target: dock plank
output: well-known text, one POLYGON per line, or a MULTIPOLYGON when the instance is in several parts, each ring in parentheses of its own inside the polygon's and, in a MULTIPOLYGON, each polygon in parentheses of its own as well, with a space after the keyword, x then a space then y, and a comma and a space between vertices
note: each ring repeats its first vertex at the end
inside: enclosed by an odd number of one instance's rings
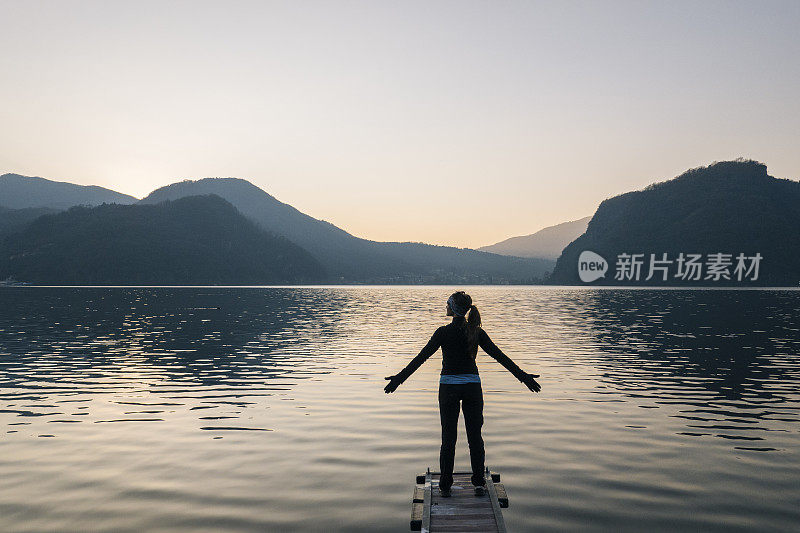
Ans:
POLYGON ((410 523, 410 531, 419 531, 421 530, 424 507, 423 502, 414 502, 412 506, 412 513, 410 523))
POLYGON ((501 483, 494 483, 499 505, 502 508, 507 508, 509 504, 507 495, 505 489, 504 485, 501 483))
POLYGON ((412 530, 420 530, 432 533, 461 531, 506 532, 500 508, 508 506, 508 499, 504 486, 495 482, 500 478, 499 474, 487 472, 487 493, 482 496, 476 496, 471 481, 471 472, 455 472, 453 478, 450 498, 442 498, 439 492, 439 473, 429 471, 425 474, 417 476, 417 485, 414 490, 412 512, 412 530), (421 521, 416 521, 420 515, 419 506, 422 506, 421 521))

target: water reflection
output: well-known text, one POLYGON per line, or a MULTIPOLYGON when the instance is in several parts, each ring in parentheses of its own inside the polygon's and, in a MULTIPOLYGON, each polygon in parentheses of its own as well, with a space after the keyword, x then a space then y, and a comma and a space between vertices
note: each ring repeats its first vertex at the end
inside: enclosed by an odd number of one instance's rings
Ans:
MULTIPOLYGON (((319 338, 334 339, 340 334, 336 326, 340 316, 338 310, 349 305, 349 293, 321 290, 276 289, 262 292, 249 289, 59 289, 8 289, 3 291, 3 309, 0 315, 0 400, 7 402, 0 411, 24 417, 58 416, 86 417, 89 410, 67 409, 71 404, 91 402, 92 395, 115 393, 122 398, 109 400, 130 409, 123 414, 163 414, 165 408, 185 405, 187 399, 243 407, 254 404, 248 398, 271 395, 274 390, 288 390, 295 381, 330 372, 330 364, 320 352, 306 348, 319 338), (142 394, 157 396, 136 400, 142 394)), ((164 421, 158 416, 99 419, 95 423, 164 421)), ((76 423, 79 418, 49 420, 55 423, 76 423)))
MULTIPOLYGON (((0 530, 227 531, 332 531, 398 531, 407 523, 410 484, 416 472, 437 461, 440 435, 436 395, 440 356, 435 354, 391 399, 382 393, 383 377, 412 358, 444 318, 444 301, 454 287, 351 287, 295 289, 76 289, 8 288, 0 291, 0 530)), ((793 530, 798 522, 800 366, 798 359, 800 291, 678 291, 516 287, 471 287, 491 338, 522 367, 542 374, 543 393, 534 396, 487 355, 478 357, 486 401, 484 436, 490 465, 503 473, 512 503, 503 514, 511 531, 702 531, 793 530)), ((457 464, 467 466, 466 446, 457 449, 457 464)))
MULTIPOLYGON (((675 405, 681 409, 673 416, 686 421, 686 430, 680 434, 694 436, 712 436, 738 441, 764 441, 763 432, 788 430, 773 422, 799 422, 800 414, 792 401, 800 385, 800 338, 796 321, 800 313, 800 293, 789 291, 653 291, 600 290, 586 293, 586 315, 602 355, 596 362, 604 382, 631 398, 656 398, 655 405, 675 405)), ((771 446, 742 446, 737 448, 759 451, 775 451, 771 446)))

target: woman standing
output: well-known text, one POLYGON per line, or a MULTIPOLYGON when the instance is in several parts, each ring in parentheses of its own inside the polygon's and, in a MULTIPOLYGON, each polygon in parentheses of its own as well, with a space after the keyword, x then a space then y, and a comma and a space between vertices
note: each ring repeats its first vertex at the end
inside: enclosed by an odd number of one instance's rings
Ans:
POLYGON ((384 389, 386 393, 392 393, 441 346, 443 357, 443 368, 441 373, 439 391, 439 402, 442 431, 442 443, 440 451, 440 489, 442 497, 450 497, 459 412, 463 409, 472 469, 472 481, 477 496, 485 493, 484 460, 484 443, 480 433, 483 423, 483 400, 481 384, 476 363, 477 350, 478 346, 500 363, 532 391, 537 393, 542 389, 535 379, 538 375, 528 374, 522 370, 494 344, 482 328, 480 315, 470 296, 462 290, 451 295, 447 302, 447 316, 453 316, 452 322, 437 329, 427 344, 415 358, 399 373, 385 378, 389 382, 384 389))

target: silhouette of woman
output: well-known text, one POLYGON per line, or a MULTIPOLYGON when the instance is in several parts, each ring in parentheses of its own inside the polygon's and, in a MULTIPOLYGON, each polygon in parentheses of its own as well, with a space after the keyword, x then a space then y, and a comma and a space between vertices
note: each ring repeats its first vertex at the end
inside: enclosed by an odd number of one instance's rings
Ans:
POLYGON ((494 344, 482 328, 480 315, 470 296, 462 290, 451 295, 447 302, 447 316, 453 316, 452 322, 437 329, 421 352, 400 373, 384 378, 389 381, 384 390, 391 394, 441 346, 443 357, 443 368, 441 373, 439 389, 439 403, 442 432, 442 443, 440 451, 440 489, 442 497, 449 497, 451 493, 459 411, 463 409, 471 462, 472 474, 471 480, 477 496, 485 493, 484 461, 484 443, 480 433, 483 423, 483 400, 481 384, 476 363, 477 350, 478 346, 501 364, 533 392, 538 392, 542 389, 535 379, 538 375, 524 372, 494 344))

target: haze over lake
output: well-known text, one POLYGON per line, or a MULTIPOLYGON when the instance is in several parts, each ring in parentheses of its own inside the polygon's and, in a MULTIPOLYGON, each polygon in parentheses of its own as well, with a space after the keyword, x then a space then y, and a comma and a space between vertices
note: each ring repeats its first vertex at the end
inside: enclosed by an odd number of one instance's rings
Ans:
MULTIPOLYGON (((414 474, 437 464, 440 439, 436 392, 442 355, 436 354, 391 396, 383 394, 383 377, 399 370, 420 350, 436 327, 445 323, 444 304, 453 287, 213 288, 1 288, 0 303, 0 531, 102 530, 127 531, 403 531, 407 528, 414 474)), ((483 286, 467 288, 481 312, 487 333, 523 369, 541 374, 542 392, 535 396, 483 352, 478 355, 486 403, 484 432, 488 467, 501 473, 511 502, 503 514, 510 531, 617 530, 792 531, 800 521, 800 290, 683 290, 483 286)), ((462 426, 456 468, 469 465, 462 426)))

